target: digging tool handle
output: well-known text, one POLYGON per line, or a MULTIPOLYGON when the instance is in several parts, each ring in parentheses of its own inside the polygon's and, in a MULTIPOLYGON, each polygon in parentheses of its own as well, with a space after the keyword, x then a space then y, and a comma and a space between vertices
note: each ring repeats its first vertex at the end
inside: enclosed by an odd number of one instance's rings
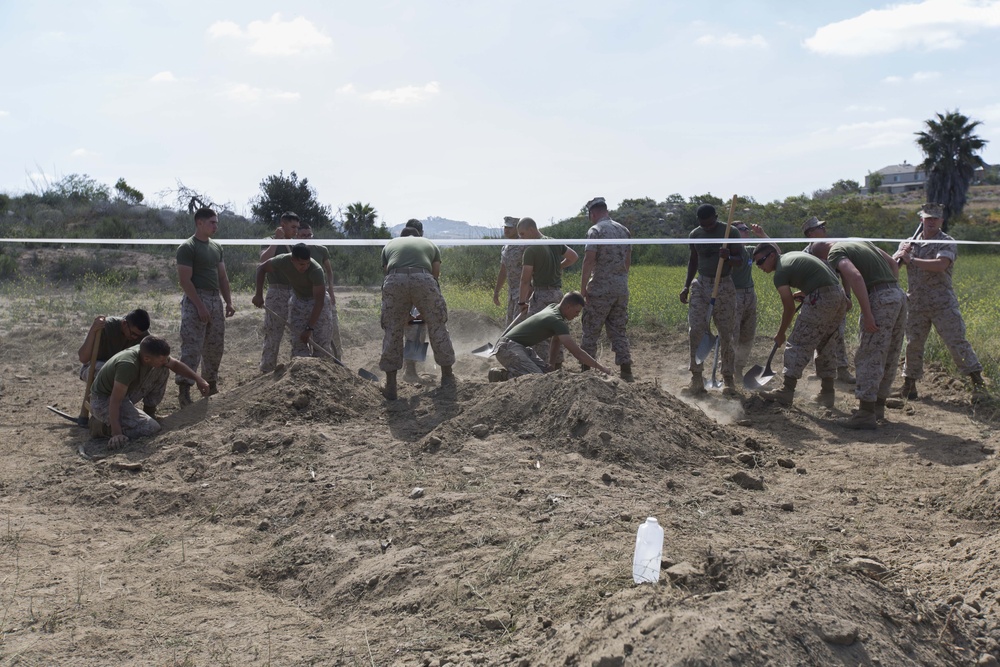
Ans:
MULTIPOLYGON (((311 340, 310 344, 321 352, 322 352, 335 362, 338 365, 342 367, 347 368, 339 359, 328 350, 311 340)), ((271 309, 266 306, 263 307, 269 314, 278 319, 279 319, 292 335, 294 334, 288 321, 280 315, 276 313, 271 309)))
MULTIPOLYGON (((921 235, 923 228, 923 223, 922 219, 916 230, 909 240, 912 241, 917 239, 921 235)), ((897 265, 901 265, 902 261, 897 259, 897 265)))
POLYGON ((772 347, 772 349, 767 359, 765 367, 765 372, 771 372, 771 364, 779 346, 777 342, 775 342, 772 347))
MULTIPOLYGON (((735 207, 737 202, 737 195, 733 195, 731 202, 726 228, 721 248, 726 248, 728 241, 734 216, 735 207)), ((715 301, 719 291, 723 269, 723 262, 720 257, 717 267, 711 299, 710 303, 714 306, 715 301)))
POLYGON ((81 409, 80 417, 80 421, 83 422, 89 419, 91 389, 95 377, 99 351, 103 328, 96 331, 91 352, 90 363, 88 370, 84 396, 81 409))

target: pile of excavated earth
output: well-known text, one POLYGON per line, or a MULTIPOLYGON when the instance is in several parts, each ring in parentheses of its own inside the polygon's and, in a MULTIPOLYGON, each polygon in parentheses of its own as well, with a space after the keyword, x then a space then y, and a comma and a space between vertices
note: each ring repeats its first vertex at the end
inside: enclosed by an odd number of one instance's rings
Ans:
POLYGON ((400 400, 386 403, 375 384, 324 360, 298 358, 270 375, 240 377, 220 394, 166 417, 162 434, 113 455, 78 429, 27 439, 25 415, 40 406, 27 387, 5 385, 0 407, 22 406, 6 424, 4 507, 10 527, 0 566, 6 569, 1 654, 13 664, 214 664, 597 665, 998 664, 1000 603, 1000 489, 993 429, 956 400, 906 403, 881 430, 862 436, 837 430, 833 415, 814 405, 783 408, 745 396, 742 405, 713 393, 700 405, 683 404, 662 383, 685 354, 667 349, 657 375, 630 384, 592 372, 563 372, 493 384, 460 375, 457 386, 401 386, 400 400), (634 585, 630 569, 636 529, 648 516, 656 516, 666 530, 660 583, 634 585), (14 559, 50 563, 22 573, 18 587, 11 586, 14 559), (736 423, 722 424, 707 415, 736 405, 736 423), (34 459, 14 441, 47 451, 34 459), (77 443, 93 460, 76 456, 77 443))

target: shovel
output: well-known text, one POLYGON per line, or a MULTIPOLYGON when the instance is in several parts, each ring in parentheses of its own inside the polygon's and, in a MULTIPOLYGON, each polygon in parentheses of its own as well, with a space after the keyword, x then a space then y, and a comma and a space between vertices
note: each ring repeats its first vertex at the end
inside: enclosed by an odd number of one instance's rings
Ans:
POLYGON ((46 406, 49 410, 81 427, 86 428, 89 426, 89 419, 91 388, 95 377, 97 360, 103 329, 97 329, 92 347, 90 363, 88 370, 84 396, 79 417, 74 417, 52 406, 46 406))
POLYGON ((757 391, 764 387, 775 375, 775 373, 770 366, 778 348, 778 343, 775 342, 767 359, 766 367, 762 369, 759 364, 754 366, 744 375, 743 382, 745 388, 749 391, 757 391))
POLYGON ((527 310, 522 310, 498 337, 495 343, 488 343, 472 350, 472 354, 485 358, 493 356, 496 345, 498 345, 501 338, 509 332, 512 328, 526 317, 527 310))
MULTIPOLYGON (((346 365, 344 364, 329 351, 312 341, 309 342, 311 346, 323 353, 339 366, 347 369, 346 365)), ((291 335, 295 335, 288 321, 280 315, 276 313, 271 309, 264 305, 264 308, 269 314, 283 322, 291 335)), ((372 373, 364 369, 359 369, 358 374, 363 378, 377 383, 379 378, 372 373)))
POLYGON ((423 332, 426 325, 422 319, 416 319, 410 322, 410 326, 418 326, 417 336, 417 340, 407 340, 404 344, 404 359, 408 361, 423 362, 427 359, 428 342, 421 342, 420 340, 423 336, 423 332))
MULTIPOLYGON (((702 364, 717 343, 717 336, 711 333, 711 323, 715 304, 719 290, 724 263, 720 258, 717 267, 713 290, 708 308, 707 322, 708 328, 695 352, 695 359, 698 364, 702 364)), ((732 199, 725 232, 721 248, 726 248, 733 220, 738 195, 734 195, 732 199)))
POLYGON ((716 335, 715 339, 714 352, 714 356, 711 379, 706 379, 704 383, 706 389, 717 389, 722 387, 724 384, 717 379, 717 372, 719 361, 719 350, 720 344, 719 339, 716 335))

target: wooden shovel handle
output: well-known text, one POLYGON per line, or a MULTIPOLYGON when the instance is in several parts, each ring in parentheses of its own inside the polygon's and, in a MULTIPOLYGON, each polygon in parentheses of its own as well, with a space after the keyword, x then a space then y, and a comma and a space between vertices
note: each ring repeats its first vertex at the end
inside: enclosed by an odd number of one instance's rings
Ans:
POLYGON ((98 359, 99 349, 103 331, 103 327, 97 330, 93 342, 83 401, 80 415, 81 419, 89 419, 91 389, 96 373, 96 366, 98 359))
MULTIPOLYGON (((735 208, 737 201, 737 195, 734 194, 732 198, 724 237, 721 248, 726 248, 733 220, 735 208)), ((717 268, 711 300, 713 304, 717 297, 720 285, 723 268, 723 263, 720 257, 717 268)))

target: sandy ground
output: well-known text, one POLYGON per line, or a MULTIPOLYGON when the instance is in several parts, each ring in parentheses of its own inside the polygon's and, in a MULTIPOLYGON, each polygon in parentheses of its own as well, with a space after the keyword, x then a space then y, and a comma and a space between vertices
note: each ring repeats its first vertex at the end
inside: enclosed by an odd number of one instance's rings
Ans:
MULTIPOLYGON (((82 394, 74 357, 86 324, 64 330, 41 324, 12 325, 0 338, 0 665, 831 665, 992 665, 1000 654, 998 550, 997 402, 971 408, 959 381, 939 373, 921 384, 922 398, 891 411, 878 432, 855 433, 834 424, 856 404, 847 385, 838 385, 837 407, 829 411, 808 401, 819 382, 801 382, 797 405, 785 409, 748 394, 735 401, 715 392, 695 405, 681 400, 687 354, 684 336, 636 335, 636 383, 573 370, 492 385, 484 382, 488 363, 467 353, 496 334, 482 318, 453 312, 451 326, 460 356, 457 387, 439 387, 433 364, 423 365, 424 385, 401 384, 400 399, 388 404, 356 368, 377 369, 377 319, 345 331, 345 370, 316 359, 297 360, 275 374, 256 375, 259 315, 242 302, 230 328, 219 395, 178 412, 173 385, 161 410, 165 432, 105 458, 103 443, 46 410, 48 404, 76 414, 82 394), (664 573, 658 585, 633 585, 631 564, 636 528, 649 515, 665 528, 664 573)), ((157 323, 174 345, 177 324, 157 323)), ((761 337, 758 357, 771 346, 761 337)))

